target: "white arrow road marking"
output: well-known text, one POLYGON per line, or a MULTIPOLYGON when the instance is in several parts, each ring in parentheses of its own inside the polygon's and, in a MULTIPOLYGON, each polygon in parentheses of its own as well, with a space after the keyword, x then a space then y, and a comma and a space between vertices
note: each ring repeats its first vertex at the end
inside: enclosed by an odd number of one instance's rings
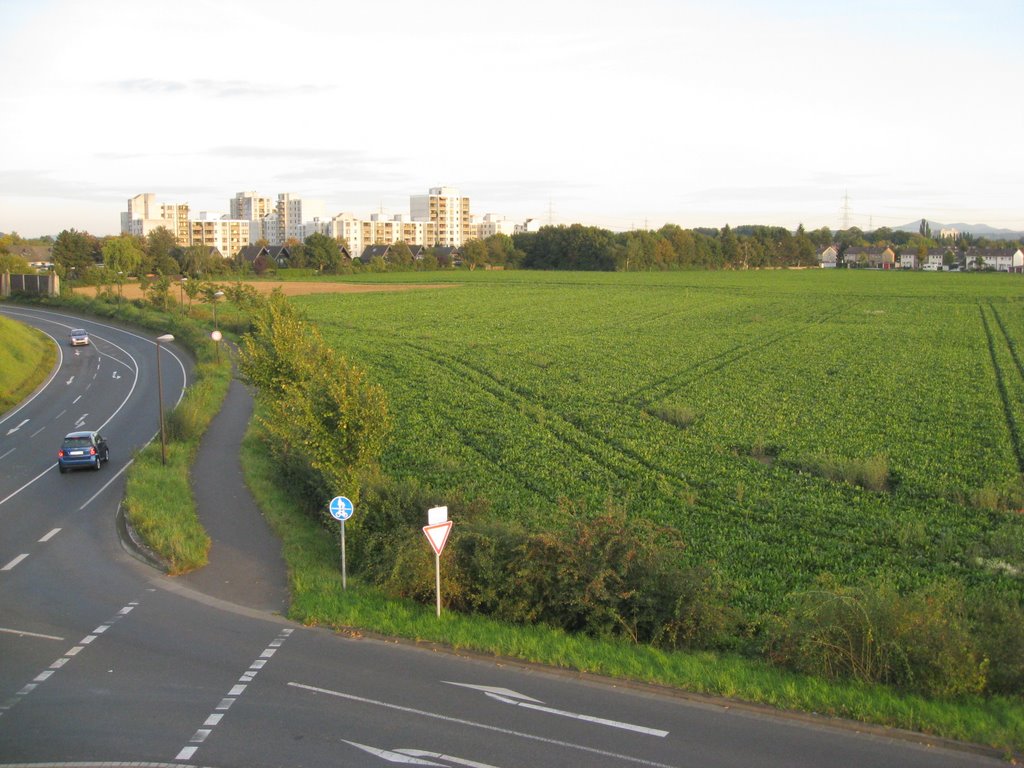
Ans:
POLYGON ((346 740, 345 742, 368 753, 378 757, 388 762, 406 764, 425 766, 437 766, 444 768, 444 764, 418 759, 409 755, 391 751, 376 748, 346 740))
POLYGON ((116 380, 121 378, 120 374, 115 370, 114 369, 112 378, 116 380))
POLYGON ((668 731, 592 716, 560 710, 544 706, 537 700, 507 689, 492 689, 486 686, 478 686, 455 683, 444 681, 449 684, 458 685, 483 691, 487 696, 500 702, 551 714, 649 735, 663 738, 668 735, 668 731))
POLYGON ((28 637, 58 641, 64 641, 63 637, 54 636, 7 628, 0 627, 0 633, 14 634, 19 636, 28 637))
POLYGON ((14 427, 8 430, 6 434, 10 435, 15 432, 16 432, 22 427, 30 421, 30 419, 24 419, 21 423, 14 427))
POLYGON ((441 681, 447 684, 477 690, 487 693, 503 696, 510 698, 542 704, 541 701, 519 693, 506 688, 460 683, 448 681, 441 681))
POLYGON ((71 376, 66 383, 66 385, 70 385, 74 380, 75 376, 71 376))
POLYGON ((78 419, 75 424, 76 428, 81 426, 84 425, 85 421, 89 414, 84 412, 78 419))
POLYGON ((395 750, 398 752, 418 757, 442 759, 447 761, 456 765, 468 766, 470 768, 497 768, 496 766, 475 761, 467 760, 448 755, 420 750, 403 748, 395 750))
POLYGON ((287 686, 308 691, 315 694, 322 694, 346 700, 455 724, 569 749, 653 768, 677 768, 670 765, 630 755, 603 750, 589 746, 487 724, 381 701, 343 692, 290 681, 287 686))

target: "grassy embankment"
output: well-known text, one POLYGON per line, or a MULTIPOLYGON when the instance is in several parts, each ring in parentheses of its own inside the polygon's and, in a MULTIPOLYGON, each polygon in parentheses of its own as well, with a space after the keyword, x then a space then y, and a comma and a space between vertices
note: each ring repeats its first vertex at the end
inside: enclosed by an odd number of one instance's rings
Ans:
POLYGON ((5 413, 27 397, 47 376, 53 368, 57 358, 57 349, 48 337, 40 331, 0 316, 0 337, 4 340, 0 347, 0 414, 5 413))

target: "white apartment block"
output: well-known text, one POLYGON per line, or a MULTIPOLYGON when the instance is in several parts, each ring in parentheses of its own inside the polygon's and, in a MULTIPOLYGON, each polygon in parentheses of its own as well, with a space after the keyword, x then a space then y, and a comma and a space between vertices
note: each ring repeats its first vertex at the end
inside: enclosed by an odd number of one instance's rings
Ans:
MULTIPOLYGON (((229 217, 234 220, 248 220, 252 222, 257 222, 276 211, 275 205, 271 197, 257 195, 253 190, 248 192, 238 192, 229 202, 229 217)), ((251 227, 254 236, 253 243, 259 238, 259 227, 251 227)))
POLYGON ((233 258, 245 247, 251 244, 251 221, 247 219, 235 219, 228 216, 203 212, 190 222, 191 244, 216 248, 224 258, 233 258))
POLYGON ((489 213, 484 216, 482 220, 474 224, 476 238, 483 239, 494 235, 501 234, 511 236, 517 232, 519 225, 504 217, 489 213))
POLYGON ((402 241, 409 245, 433 246, 436 241, 436 227, 432 221, 416 221, 407 216, 399 214, 387 219, 379 214, 372 214, 370 220, 361 222, 363 243, 369 244, 391 244, 402 241))
POLYGON ((299 241, 304 240, 304 227, 306 222, 316 219, 325 219, 324 205, 321 201, 309 200, 304 200, 289 193, 283 193, 278 195, 276 207, 277 231, 275 237, 267 237, 270 245, 281 245, 293 239, 299 241))
POLYGON ((176 244, 185 248, 190 244, 189 217, 189 206, 185 204, 171 205, 157 204, 155 193, 142 193, 128 200, 127 211, 121 212, 121 233, 145 238, 151 231, 164 226, 174 235, 176 244))
POLYGON ((355 257, 361 254, 367 244, 363 237, 362 221, 351 213, 343 212, 333 216, 329 223, 328 230, 325 234, 339 241, 343 240, 347 243, 350 254, 355 257))
POLYGON ((435 187, 430 189, 427 195, 413 196, 410 199, 411 218, 416 221, 428 221, 435 225, 435 242, 429 245, 458 247, 474 236, 470 211, 470 199, 460 195, 457 189, 446 187, 435 187))

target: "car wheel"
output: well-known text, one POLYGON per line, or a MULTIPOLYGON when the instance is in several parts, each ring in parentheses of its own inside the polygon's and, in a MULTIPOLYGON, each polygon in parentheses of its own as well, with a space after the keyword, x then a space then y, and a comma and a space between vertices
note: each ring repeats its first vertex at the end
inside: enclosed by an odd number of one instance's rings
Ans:
POLYGON ((99 470, 100 470, 102 465, 102 461, 101 457, 97 454, 94 469, 98 471, 99 470))
POLYGON ((63 474, 67 472, 67 468, 63 465, 59 465, 59 470, 61 474, 63 474))

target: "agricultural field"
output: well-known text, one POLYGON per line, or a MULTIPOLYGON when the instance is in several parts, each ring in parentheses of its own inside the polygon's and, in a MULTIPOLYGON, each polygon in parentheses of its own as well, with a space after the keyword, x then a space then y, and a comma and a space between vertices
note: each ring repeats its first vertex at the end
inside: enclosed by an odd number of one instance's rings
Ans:
POLYGON ((682 531, 693 563, 712 562, 727 580, 737 604, 753 615, 778 611, 788 596, 827 572, 851 583, 883 575, 908 588, 940 576, 962 580, 968 587, 1024 596, 1024 520, 1021 484, 1024 473, 1024 279, 1017 276, 809 270, 731 273, 460 273, 460 287, 409 292, 320 295, 294 298, 334 348, 363 366, 387 391, 395 424, 383 464, 395 477, 412 476, 437 490, 488 499, 494 513, 538 527, 557 524, 559 504, 566 500, 596 511, 611 503, 682 531))

